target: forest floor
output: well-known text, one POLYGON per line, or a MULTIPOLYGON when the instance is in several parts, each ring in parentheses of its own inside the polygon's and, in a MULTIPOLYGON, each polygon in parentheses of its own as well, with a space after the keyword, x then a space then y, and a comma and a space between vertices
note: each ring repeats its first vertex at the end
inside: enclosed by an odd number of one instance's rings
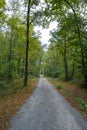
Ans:
POLYGON ((32 94, 35 89, 36 89, 36 84, 37 86, 38 80, 36 79, 32 79, 27 82, 29 82, 27 87, 23 88, 23 84, 21 88, 22 89, 19 89, 22 83, 22 82, 15 86, 13 86, 12 90, 11 88, 7 90, 7 88, 5 92, 4 93, 6 94, 2 94, 2 96, 0 92, 0 130, 5 130, 9 125, 8 123, 12 116, 13 116, 18 112, 20 108, 25 102, 32 94))
POLYGON ((56 79, 49 79, 56 89, 67 99, 70 104, 74 107, 81 113, 85 120, 87 120, 87 89, 82 86, 76 85, 68 82, 64 82, 56 79))

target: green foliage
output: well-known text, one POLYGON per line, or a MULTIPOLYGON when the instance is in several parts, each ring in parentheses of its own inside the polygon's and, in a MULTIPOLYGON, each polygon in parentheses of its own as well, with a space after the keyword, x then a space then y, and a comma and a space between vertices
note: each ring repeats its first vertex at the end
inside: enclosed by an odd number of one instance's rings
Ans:
POLYGON ((73 80, 77 82, 80 81, 83 85, 86 84, 87 86, 87 69, 86 71, 87 65, 87 57, 86 53, 87 49, 86 42, 86 33, 87 33, 86 29, 86 25, 85 20, 86 16, 85 11, 83 13, 82 9, 85 8, 85 4, 83 3, 84 6, 81 6, 81 4, 78 0, 76 1, 68 0, 70 1, 64 0, 60 1, 54 0, 56 1, 50 0, 45 2, 48 2, 48 5, 45 11, 46 11, 46 17, 50 18, 52 21, 55 20, 58 22, 58 26, 55 30, 51 31, 51 35, 50 44, 48 48, 48 50, 45 55, 44 60, 45 75, 53 77, 57 77, 63 80, 70 81, 70 80, 73 81, 73 80), (51 9, 49 10, 48 11, 48 6, 51 9), (81 9, 78 8, 82 7, 81 8, 81 9), (81 14, 82 12, 83 16, 81 14), (51 11, 51 16, 50 14, 51 11), (71 10, 73 11, 70 11, 71 10), (84 38, 85 37, 85 40, 84 38))
POLYGON ((59 89, 63 89, 64 88, 60 83, 56 83, 56 87, 59 89))
POLYGON ((47 77, 47 79, 51 82, 55 82, 55 80, 56 79, 52 78, 47 77))
POLYGON ((0 91, 4 90, 6 85, 6 82, 2 81, 0 81, 0 91))
POLYGON ((87 103, 81 98, 77 98, 75 99, 78 104, 80 105, 80 109, 83 110, 87 110, 87 103))
MULTIPOLYGON (((19 80, 20 78, 24 78, 24 70, 25 62, 25 58, 26 44, 25 46, 26 40, 26 11, 23 10, 26 10, 26 5, 28 2, 27 0, 23 2, 21 1, 16 0, 5 2, 5 0, 1 0, 0 3, 0 14, 1 18, 0 29, 0 82, 0 89, 6 90, 5 89, 6 85, 9 81, 9 85, 8 86, 12 85, 12 82, 19 80)), ((37 7, 40 1, 38 0, 35 1, 32 1, 31 6, 31 14, 29 23, 30 25, 29 41, 30 41, 29 50, 29 54, 28 61, 29 65, 28 76, 30 77, 34 77, 39 76, 41 67, 41 60, 43 52, 43 48, 34 31, 34 22, 33 13, 36 11, 34 10, 36 5, 37 7)), ((11 87, 9 90, 11 91, 11 87)), ((12 90, 13 92, 13 87, 12 90)))
MULTIPOLYGON (((57 77, 63 80, 79 81, 79 79, 82 83, 86 84, 87 74, 87 47, 86 42, 87 44, 87 39, 86 34, 87 36, 86 25, 86 15, 85 10, 83 7, 85 8, 85 4, 84 2, 82 7, 81 4, 78 0, 60 0, 62 1, 54 0, 45 0, 42 5, 41 3, 41 8, 36 7, 40 4, 40 0, 35 0, 37 1, 32 0, 30 6, 31 10, 30 17, 30 24, 29 43, 30 41, 29 50, 29 54, 28 61, 29 65, 28 76, 31 77, 35 77, 40 75, 40 73, 44 73, 44 75, 49 76, 53 78, 57 77), (34 25, 43 25, 43 27, 47 27, 49 25, 50 21, 56 21, 58 22, 58 26, 55 30, 51 32, 51 35, 50 44, 47 51, 44 54, 43 48, 34 31, 34 25), (82 9, 80 9, 81 6, 82 9)), ((1 89, 4 89, 6 83, 9 82, 13 81, 16 79, 23 78, 24 74, 25 59, 26 39, 26 14, 27 12, 25 11, 29 0, 25 0, 21 5, 21 1, 15 0, 11 1, 9 0, 8 5, 7 4, 5 0, 1 0, 0 3, 0 16, 1 20, 0 27, 0 71, 1 89), (7 9, 6 11, 4 10, 7 9)))
MULTIPOLYGON (((22 78, 20 79, 16 79, 10 83, 4 81, 0 81, 0 100, 1 100, 5 97, 3 96, 10 95, 11 95, 15 93, 18 93, 25 89, 23 83, 23 79, 22 78)), ((34 82, 38 80, 38 78, 33 78, 35 77, 31 78, 28 80, 28 86, 29 86, 34 82)))
POLYGON ((4 96, 14 94, 12 93, 16 93, 20 91, 24 88, 23 85, 22 81, 23 83, 22 79, 18 80, 20 79, 16 80, 18 79, 14 80, 13 82, 9 83, 5 81, 0 81, 0 100, 2 100, 4 96))

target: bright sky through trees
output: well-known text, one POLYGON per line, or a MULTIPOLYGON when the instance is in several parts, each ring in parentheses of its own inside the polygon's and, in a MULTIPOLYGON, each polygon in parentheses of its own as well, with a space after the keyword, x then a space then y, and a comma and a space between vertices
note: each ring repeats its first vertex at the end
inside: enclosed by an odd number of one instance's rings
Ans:
MULTIPOLYGON (((34 27, 35 32, 37 33, 37 31, 39 31, 41 35, 40 38, 40 42, 41 40, 42 44, 49 44, 50 35, 50 31, 52 31, 52 30, 57 28, 57 22, 50 22, 50 24, 48 28, 44 28, 37 26, 34 27)), ((6 0, 7 4, 8 5, 9 5, 9 1, 11 2, 11 0, 10 0, 6 0)), ((20 4, 21 6, 21 10, 24 10, 24 7, 22 7, 22 3, 20 4)), ((41 0, 41 3, 44 3, 44 0, 41 0)), ((11 15, 11 11, 7 12, 10 14, 8 15, 11 15)), ((38 6, 37 9, 42 8, 38 6)))
POLYGON ((57 28, 57 22, 50 22, 50 23, 49 27, 45 29, 41 27, 36 26, 35 28, 35 32, 40 31, 41 35, 40 40, 42 43, 43 44, 49 44, 50 35, 50 31, 57 28))

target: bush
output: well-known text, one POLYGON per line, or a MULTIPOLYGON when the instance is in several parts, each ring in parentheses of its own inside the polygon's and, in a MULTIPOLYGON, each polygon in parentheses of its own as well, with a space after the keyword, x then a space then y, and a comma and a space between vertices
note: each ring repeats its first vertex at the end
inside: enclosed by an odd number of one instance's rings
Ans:
POLYGON ((0 81, 0 90, 4 90, 6 86, 6 82, 4 81, 0 81))
POLYGON ((77 98, 75 99, 77 103, 79 103, 81 111, 82 110, 87 110, 87 103, 81 98, 77 98))
POLYGON ((56 82, 56 87, 59 89, 63 89, 64 88, 61 84, 57 83, 56 82))

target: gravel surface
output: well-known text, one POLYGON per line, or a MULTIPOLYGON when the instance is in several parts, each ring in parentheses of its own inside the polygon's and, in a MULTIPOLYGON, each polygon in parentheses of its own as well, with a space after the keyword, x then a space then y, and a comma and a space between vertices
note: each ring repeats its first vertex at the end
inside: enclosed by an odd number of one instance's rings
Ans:
POLYGON ((12 118, 11 123, 11 128, 7 129, 10 130, 87 130, 87 121, 84 121, 79 113, 80 112, 77 112, 75 108, 74 108, 66 101, 62 95, 55 90, 52 86, 45 78, 41 78, 39 81, 38 87, 37 88, 29 100, 27 100, 25 104, 22 106, 20 110, 16 116, 12 118))

